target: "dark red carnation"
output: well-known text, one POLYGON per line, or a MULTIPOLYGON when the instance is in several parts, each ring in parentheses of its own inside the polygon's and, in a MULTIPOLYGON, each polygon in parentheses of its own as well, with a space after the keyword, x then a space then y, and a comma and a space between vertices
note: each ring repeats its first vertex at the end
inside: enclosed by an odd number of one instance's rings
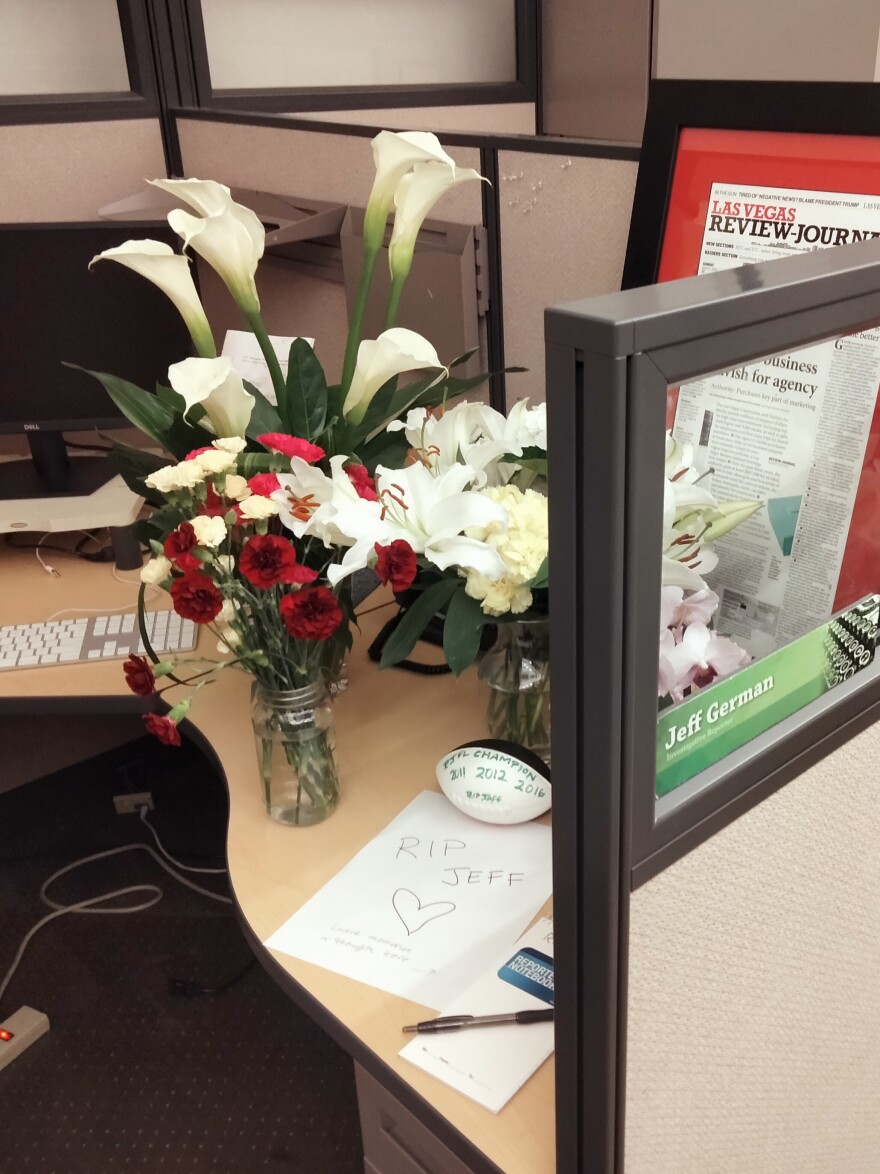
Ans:
POLYGON ((164 544, 164 552, 166 557, 184 571, 197 570, 202 566, 201 562, 192 552, 197 544, 197 540, 193 526, 188 522, 182 522, 179 527, 168 535, 164 544))
POLYGON ((367 469, 364 465, 354 464, 348 464, 344 470, 360 498, 372 501, 378 500, 378 496, 373 478, 369 474, 367 469))
POLYGON ((150 661, 139 655, 133 654, 124 661, 123 667, 126 683, 132 692, 143 697, 150 696, 155 690, 155 677, 150 661))
POLYGON ((302 438, 282 433, 267 433, 257 437, 258 441, 270 450, 289 457, 300 457, 311 465, 325 456, 325 451, 320 447, 302 438))
POLYGON ((255 586, 262 589, 268 589, 281 583, 290 584, 300 584, 312 582, 317 578, 317 572, 298 563, 295 551, 291 543, 283 537, 268 534, 252 536, 242 548, 239 564, 240 572, 255 586))
POLYGON ((281 487, 276 473, 264 473, 255 475, 246 482, 254 495, 269 497, 281 487))
POLYGON ((374 548, 377 554, 376 572, 384 585, 390 584, 395 592, 406 591, 412 584, 417 572, 417 560, 415 552, 408 542, 399 538, 387 545, 375 544, 374 548))
POLYGON ((177 725, 169 717, 152 714, 144 714, 143 719, 147 731, 158 738, 160 742, 170 746, 181 746, 180 734, 177 725))
POLYGON ((318 641, 327 639, 336 629, 342 621, 343 614, 335 594, 325 586, 319 585, 305 588, 295 593, 284 596, 280 602, 280 611, 287 631, 295 639, 318 641))
POLYGON ((184 618, 199 624, 205 624, 211 622, 221 610, 223 602, 222 594, 212 580, 202 572, 190 571, 173 581, 170 592, 175 611, 184 618))

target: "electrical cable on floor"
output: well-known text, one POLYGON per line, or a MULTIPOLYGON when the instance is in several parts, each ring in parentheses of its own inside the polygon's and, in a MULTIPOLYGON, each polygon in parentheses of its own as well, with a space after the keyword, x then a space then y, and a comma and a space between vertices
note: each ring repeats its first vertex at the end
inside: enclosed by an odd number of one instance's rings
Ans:
POLYGON ((93 854, 70 863, 53 873, 40 888, 40 900, 54 911, 44 917, 27 932, 17 951, 10 967, 0 982, 0 1002, 30 942, 41 928, 56 918, 68 913, 115 915, 128 915, 148 909, 162 899, 163 891, 156 885, 146 883, 127 887, 67 905, 55 901, 47 896, 47 890, 56 880, 69 871, 94 861, 130 851, 142 850, 148 853, 167 873, 192 890, 211 899, 231 905, 231 898, 204 888, 176 872, 149 844, 130 844, 93 854), (108 909, 92 907, 101 903, 135 893, 150 893, 150 899, 139 904, 108 909))

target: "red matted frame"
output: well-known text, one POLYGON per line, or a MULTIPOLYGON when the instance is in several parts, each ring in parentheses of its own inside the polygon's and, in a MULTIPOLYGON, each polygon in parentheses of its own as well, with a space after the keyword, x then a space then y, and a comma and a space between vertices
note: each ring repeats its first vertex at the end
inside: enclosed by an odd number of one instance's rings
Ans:
MULTIPOLYGON (((651 89, 623 281, 625 289, 697 274, 712 183, 880 195, 880 86, 863 84, 656 82, 651 89)), ((837 611, 880 587, 880 401, 878 397, 833 607, 837 611)))

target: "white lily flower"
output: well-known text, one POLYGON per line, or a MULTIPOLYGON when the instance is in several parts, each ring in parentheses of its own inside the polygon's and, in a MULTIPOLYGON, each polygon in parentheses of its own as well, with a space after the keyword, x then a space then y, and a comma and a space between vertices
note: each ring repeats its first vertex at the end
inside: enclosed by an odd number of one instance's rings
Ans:
POLYGON ((199 212, 201 216, 194 216, 180 209, 173 209, 167 216, 169 226, 183 238, 185 247, 191 247, 217 272, 244 314, 259 313, 260 306, 255 283, 255 272, 265 246, 265 229, 256 214, 250 209, 234 201, 228 187, 215 181, 203 181, 195 179, 169 180, 156 179, 149 182, 181 199, 199 212))
POLYGON ((365 215, 364 234, 366 243, 377 250, 382 245, 387 218, 392 206, 399 182, 418 162, 433 161, 443 165, 454 175, 455 163, 443 149, 435 135, 427 132, 410 131, 404 132, 382 131, 371 141, 376 172, 365 215))
POLYGON ((241 378, 234 369, 229 358, 221 356, 213 359, 191 357, 172 365, 168 373, 171 386, 186 402, 184 418, 193 406, 200 404, 204 406, 210 427, 218 436, 225 437, 236 435, 243 436, 248 425, 255 400, 245 389, 241 378))
POLYGON ((394 194, 395 214, 393 231, 389 246, 389 263, 392 279, 401 280, 407 275, 411 267, 416 238, 424 220, 441 195, 447 190, 469 180, 484 180, 478 172, 470 168, 459 168, 447 157, 442 161, 431 160, 416 163, 412 169, 400 178, 394 194))
POLYGON ((343 408, 345 418, 356 425, 361 422, 376 392, 393 377, 409 371, 437 369, 439 379, 446 370, 431 343, 418 333, 404 328, 392 328, 382 333, 376 340, 362 340, 358 349, 356 367, 343 408))
POLYGON ((199 354, 209 358, 217 355, 211 328, 194 283, 189 258, 176 252, 166 243, 148 239, 126 241, 93 257, 89 264, 89 269, 99 260, 113 260, 143 276, 168 296, 182 316, 199 354))
POLYGON ((442 571, 452 566, 476 570, 490 578, 499 579, 508 569, 492 543, 465 536, 464 532, 473 526, 496 533, 507 528, 506 509, 481 494, 467 490, 475 471, 461 464, 436 477, 419 462, 402 469, 377 468, 375 478, 378 500, 372 501, 359 497, 344 472, 344 455, 331 459, 331 478, 294 457, 291 475, 279 474, 283 489, 273 497, 288 496, 288 508, 282 508, 281 517, 299 536, 316 536, 329 546, 348 546, 343 562, 329 566, 327 573, 331 585, 375 561, 375 544, 385 545, 402 538, 419 555, 442 571))
POLYGON ((492 467, 499 457, 508 451, 504 438, 505 416, 484 404, 461 401, 442 412, 434 412, 422 407, 409 410, 404 421, 392 421, 387 427, 388 431, 403 430, 408 442, 420 461, 436 475, 458 464, 467 464, 477 472, 473 487, 480 488, 491 480, 493 484, 503 480, 492 467))

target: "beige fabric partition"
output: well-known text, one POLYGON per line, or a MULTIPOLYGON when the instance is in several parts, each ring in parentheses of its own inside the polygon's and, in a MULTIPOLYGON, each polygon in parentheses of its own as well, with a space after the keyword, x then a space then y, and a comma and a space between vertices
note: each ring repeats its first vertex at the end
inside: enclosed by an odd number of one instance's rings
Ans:
POLYGON ((535 103, 500 103, 492 105, 471 105, 401 108, 397 107, 304 113, 290 116, 316 120, 382 127, 398 130, 403 129, 431 131, 438 134, 451 131, 500 135, 514 134, 535 135, 535 103))
POLYGON ((635 162, 561 155, 502 151, 499 155, 499 193, 505 353, 507 365, 527 366, 528 374, 507 376, 508 403, 525 396, 541 402, 545 395, 543 314, 546 306, 619 289, 637 169, 635 162))
MULTIPOLYGON (((261 127, 184 119, 178 124, 185 175, 216 179, 231 185, 285 195, 332 201, 364 207, 375 175, 369 138, 285 128, 261 127)), ((290 268, 283 260, 266 258, 260 267, 259 282, 263 312, 270 332, 315 337, 315 349, 330 379, 339 378, 347 328, 344 286, 297 272, 293 281, 290 268)), ((482 224, 482 205, 479 184, 469 182, 445 193, 432 214, 438 219, 465 224, 482 224)), ((213 282, 205 289, 205 305, 219 335, 227 328, 241 326, 235 308, 213 282)), ((459 147, 454 152, 457 165, 480 170, 479 150, 459 147)))
POLYGON ((625 1174, 875 1174, 880 1166, 880 905, 880 726, 874 726, 742 817, 634 893, 631 910, 625 1174))
POLYGON ((159 122, 155 118, 27 125, 0 126, 0 220, 8 222, 88 220, 96 218, 98 208, 140 189, 145 177, 165 176, 166 172, 159 122))

